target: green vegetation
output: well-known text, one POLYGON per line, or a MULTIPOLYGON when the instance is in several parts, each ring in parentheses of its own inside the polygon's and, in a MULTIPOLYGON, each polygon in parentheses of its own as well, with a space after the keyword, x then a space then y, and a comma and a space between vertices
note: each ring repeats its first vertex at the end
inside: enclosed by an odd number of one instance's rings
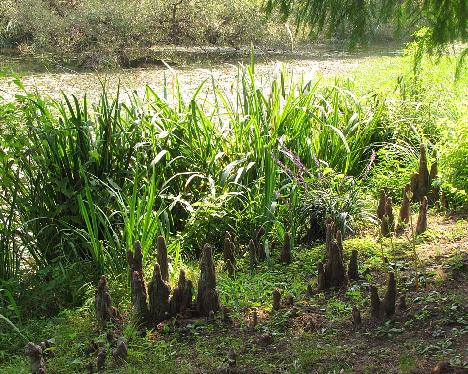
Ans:
MULTIPOLYGON (((238 351, 237 366, 239 371, 304 373, 316 369, 320 374, 343 369, 353 373, 401 373, 427 373, 435 360, 448 360, 454 365, 466 367, 467 363, 463 351, 468 325, 463 285, 458 284, 464 276, 463 263, 467 259, 456 250, 442 249, 447 260, 440 264, 449 278, 441 283, 436 272, 426 271, 421 276, 427 289, 413 290, 414 279, 408 264, 413 256, 411 246, 404 237, 396 238, 395 251, 381 252, 380 245, 372 235, 345 241, 345 257, 349 258, 350 249, 358 248, 361 255, 361 268, 370 270, 366 279, 353 283, 346 292, 331 294, 317 294, 310 298, 304 294, 308 282, 314 283, 317 262, 323 254, 323 245, 297 248, 294 253, 294 261, 287 267, 278 263, 277 252, 250 275, 245 262, 233 279, 219 269, 218 285, 222 303, 230 308, 232 318, 236 321, 234 326, 225 325, 220 315, 212 324, 202 320, 172 321, 154 330, 146 330, 140 334, 131 323, 125 325, 123 332, 129 343, 129 355, 126 366, 110 367, 109 373, 172 373, 175 364, 181 373, 223 371, 228 367, 227 358, 230 350, 238 351), (370 306, 366 287, 371 280, 383 285, 384 281, 380 279, 384 255, 397 271, 401 280, 398 292, 407 294, 410 311, 376 326, 371 322, 365 322, 361 330, 354 331, 348 318, 354 305, 365 311, 370 306), (271 291, 272 287, 280 287, 285 295, 293 293, 297 310, 285 307, 277 313, 271 312, 271 291), (260 338, 266 333, 273 335, 273 344, 265 347, 260 338), (251 327, 253 309, 259 310, 257 327, 251 327), (432 326, 428 334, 425 328, 430 320, 432 326)), ((87 351, 92 339, 101 347, 110 347, 105 332, 96 330, 94 322, 93 298, 94 286, 87 286, 85 303, 79 308, 64 310, 56 316, 46 319, 36 319, 19 324, 23 334, 33 341, 52 339, 52 347, 48 349, 47 368, 52 373, 81 372, 84 365, 95 360, 95 355, 87 351)), ((12 331, 0 335, 2 362, 0 372, 28 373, 29 364, 21 352, 25 341, 12 331)), ((431 222, 435 239, 418 240, 417 250, 423 253, 426 246, 433 246, 441 239, 453 240, 468 227, 466 219, 447 224, 445 216, 433 215, 431 222)), ((118 305, 121 310, 127 310, 128 297, 119 294, 119 285, 114 281, 111 285, 112 298, 120 301, 118 305)), ((187 263, 188 275, 195 274, 196 269, 187 263)), ((423 260, 427 267, 435 265, 427 256, 423 260)), ((462 244, 459 236, 455 243, 462 244)), ((362 317, 370 319, 367 312, 362 317)))
MULTIPOLYGON (((256 85, 253 65, 240 72, 235 95, 225 92, 214 82, 205 82, 213 88, 206 98, 197 93, 186 103, 177 89, 172 94, 176 104, 168 104, 169 87, 165 87, 166 97, 160 97, 148 87, 144 97, 131 96, 127 102, 110 98, 104 88, 100 101, 91 106, 85 98, 65 97, 62 102, 48 101, 35 94, 20 95, 15 102, 2 105, 2 169, 3 255, 2 278, 7 279, 20 273, 26 263, 35 268, 45 268, 58 260, 65 263, 86 259, 92 262, 96 275, 106 272, 118 274, 125 265, 125 252, 137 238, 141 240, 145 256, 153 250, 155 235, 162 234, 175 240, 170 250, 185 256, 197 253, 206 240, 220 247, 224 230, 236 231, 243 244, 247 244, 253 227, 265 226, 273 241, 281 239, 285 230, 295 232, 297 238, 315 239, 309 230, 316 224, 322 232, 324 218, 331 215, 346 232, 352 232, 359 220, 365 219, 369 204, 363 203, 362 187, 367 186, 374 193, 383 187, 389 189, 397 201, 415 166, 419 142, 429 142, 431 148, 443 153, 454 152, 449 126, 462 130, 465 119, 462 101, 452 109, 452 117, 447 117, 432 100, 440 100, 429 90, 421 98, 406 91, 412 89, 412 77, 399 77, 395 99, 384 93, 362 92, 359 81, 337 81, 328 83, 293 81, 283 71, 267 90, 256 85), (447 135, 439 135, 443 128, 431 119, 439 116, 447 135), (308 217, 313 221, 304 223, 303 218, 308 217), (28 259, 18 254, 28 252, 28 259)), ((448 174, 443 181, 463 190, 466 171, 463 163, 452 163, 443 172, 448 174)), ((439 93, 445 87, 434 87, 439 93)), ((424 88, 427 82, 417 82, 424 88)))
POLYGON ((415 1, 379 0, 366 0, 355 2, 340 0, 329 1, 325 0, 268 0, 267 10, 271 11, 275 8, 279 8, 286 19, 291 15, 295 16, 297 27, 308 25, 313 33, 325 33, 330 36, 338 34, 349 35, 352 42, 367 42, 379 28, 387 26, 391 31, 404 35, 410 35, 421 27, 429 27, 431 43, 438 46, 459 41, 466 41, 467 37, 466 21, 468 12, 465 0, 453 0, 440 2, 436 0, 415 1))
POLYGON ((136 239, 141 241, 145 257, 153 255, 155 238, 159 233, 169 239, 171 256, 177 261, 197 254, 205 241, 221 247, 225 230, 235 231, 242 245, 247 245, 254 227, 265 227, 269 243, 282 242, 285 231, 292 232, 294 242, 305 243, 324 236, 324 219, 331 216, 345 233, 351 233, 363 222, 371 218, 366 190, 375 195, 384 187, 398 203, 403 188, 416 168, 419 143, 428 143, 430 154, 434 150, 442 155, 440 181, 454 207, 463 207, 467 173, 463 157, 464 147, 456 142, 466 129, 466 80, 452 84, 453 60, 445 59, 435 65, 427 58, 422 71, 433 71, 430 78, 422 74, 415 76, 397 63, 388 68, 384 57, 378 66, 383 66, 388 78, 360 81, 361 71, 353 73, 356 78, 306 82, 289 77, 283 70, 267 89, 255 82, 254 64, 240 71, 234 94, 222 90, 215 81, 203 83, 211 90, 202 96, 202 85, 190 100, 185 101, 177 88, 164 87, 164 98, 148 87, 144 96, 131 95, 127 100, 109 97, 104 86, 100 100, 91 105, 86 98, 65 97, 62 101, 47 100, 36 94, 26 93, 1 106, 2 142, 1 278, 7 280, 34 269, 44 271, 44 278, 50 277, 49 267, 71 267, 77 261, 89 263, 91 281, 104 272, 118 276, 126 265, 126 251, 136 239))
POLYGON ((129 67, 145 63, 157 63, 161 57, 156 47, 167 45, 198 46, 229 46, 237 48, 248 46, 252 43, 261 46, 290 46, 290 35, 282 22, 276 16, 268 19, 262 10, 262 1, 256 0, 212 1, 164 0, 119 0, 108 2, 93 0, 64 1, 54 0, 27 0, 13 1, 7 0, 0 3, 0 48, 13 48, 22 53, 37 56, 53 64, 58 63, 87 68, 120 66, 129 67))
MULTIPOLYGON (((149 85, 143 94, 110 94, 104 81, 99 101, 65 94, 60 101, 26 91, 16 75, 9 78, 22 92, 11 101, 0 99, 0 353, 0 372, 27 372, 29 366, 22 352, 25 342, 53 339, 46 351, 48 369, 53 373, 79 372, 96 357, 86 351, 91 339, 110 352, 106 331, 98 329, 94 321, 94 288, 101 274, 108 276, 112 298, 122 314, 116 326, 129 342, 128 363, 109 367, 110 372, 171 372, 176 364, 182 372, 227 370, 229 349, 237 351, 240 372, 309 372, 318 366, 320 372, 387 372, 397 366, 401 372, 428 372, 436 360, 447 359, 453 366, 468 366, 462 351, 467 325, 463 294, 466 287, 466 221, 459 216, 468 210, 467 121, 467 75, 453 56, 433 58, 418 54, 425 42, 423 37, 410 46, 405 56, 371 59, 349 75, 305 81, 282 70, 265 85, 256 78, 254 57, 248 66, 241 66, 236 80, 229 91, 213 79, 205 81, 190 98, 184 97, 178 84, 166 84, 160 96, 149 85), (126 255, 136 240, 141 241, 144 273, 149 279, 155 259, 158 234, 167 239, 172 287, 182 267, 190 280, 197 280, 199 255, 205 242, 213 245, 221 303, 229 308, 235 326, 228 326, 220 314, 215 321, 171 319, 150 330, 140 331, 131 316, 129 272, 126 255), (430 164, 438 160, 439 169, 433 177, 433 193, 427 232, 414 236, 417 215, 413 214, 409 225, 386 238, 376 232, 375 202, 381 188, 393 199, 395 212, 401 201, 403 189, 417 169, 420 145, 425 144, 430 164), (361 279, 344 290, 306 295, 307 284, 316 289, 318 265, 324 258, 325 221, 330 220, 343 232, 346 261, 354 248, 358 250, 361 279), (396 272, 399 293, 407 294, 411 310, 387 321, 369 322, 369 284, 377 284, 382 291, 389 270, 396 272), (225 270, 221 258, 225 231, 233 233, 238 252, 237 270, 232 278, 225 270), (249 264, 248 245, 260 227, 266 232, 261 239, 268 258, 254 269, 249 264), (291 293, 297 302, 276 313, 272 311, 271 291, 278 286, 285 296, 291 293), (278 262, 280 249, 290 235, 294 261, 287 265, 278 262), (362 330, 353 329, 349 320, 354 306, 360 308, 366 321, 362 330), (253 307, 258 313, 258 326, 252 326, 253 307)), ((416 214, 419 204, 413 204, 411 212, 416 214)))

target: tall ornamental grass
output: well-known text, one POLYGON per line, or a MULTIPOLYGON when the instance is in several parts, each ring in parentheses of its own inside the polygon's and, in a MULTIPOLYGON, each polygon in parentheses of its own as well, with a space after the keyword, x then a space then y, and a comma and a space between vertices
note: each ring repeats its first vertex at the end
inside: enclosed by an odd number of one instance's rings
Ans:
POLYGON ((220 246, 225 229, 234 230, 241 241, 248 241, 254 229, 264 225, 267 234, 287 230, 296 233, 298 222, 293 215, 302 195, 312 196, 308 191, 317 189, 325 172, 351 177, 360 175, 368 164, 374 148, 386 140, 381 125, 381 114, 385 107, 384 101, 374 96, 357 97, 343 84, 326 85, 294 80, 282 70, 266 89, 255 80, 254 63, 240 70, 235 93, 225 92, 214 80, 206 95, 202 85, 188 101, 183 99, 180 90, 175 91, 175 105, 167 99, 167 86, 162 97, 148 86, 143 96, 133 94, 123 100, 118 94, 111 98, 104 85, 99 101, 91 104, 86 97, 65 96, 59 101, 49 100, 37 94, 20 94, 13 103, 0 102, 1 145, 0 232, 0 278, 7 279, 27 270, 85 260, 93 264, 96 276, 101 273, 121 273, 126 267, 125 252, 132 248, 135 240, 141 240, 145 257, 154 255, 156 235, 162 234, 168 239, 173 256, 188 256, 198 253, 201 243, 208 241, 220 246))

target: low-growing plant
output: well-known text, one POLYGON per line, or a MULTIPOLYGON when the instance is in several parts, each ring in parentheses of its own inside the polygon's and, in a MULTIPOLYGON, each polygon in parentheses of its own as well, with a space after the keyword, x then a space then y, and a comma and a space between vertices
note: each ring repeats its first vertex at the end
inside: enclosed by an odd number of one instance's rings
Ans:
POLYGON ((440 184, 440 190, 445 194, 447 203, 449 209, 454 211, 461 210, 466 210, 468 207, 468 193, 463 189, 459 189, 450 183, 445 182, 440 184))
POLYGON ((364 196, 361 192, 360 182, 353 178, 340 174, 336 174, 330 168, 326 168, 319 172, 320 177, 317 181, 312 183, 305 190, 301 204, 298 210, 300 217, 302 234, 302 238, 307 241, 322 239, 325 237, 325 223, 327 219, 331 219, 335 224, 337 229, 341 230, 344 236, 353 234, 358 225, 367 221, 372 221, 373 217, 370 204, 366 203, 364 196))
MULTIPOLYGON (((468 126, 463 126, 461 124, 449 130, 446 136, 446 141, 441 156, 441 166, 443 169, 444 181, 453 185, 456 189, 468 191, 468 126)), ((446 192, 450 188, 445 188, 446 192)))
POLYGON ((404 187, 411 179, 411 175, 418 170, 418 157, 414 150, 410 147, 399 146, 390 144, 378 150, 376 156, 375 163, 370 172, 366 184, 369 188, 371 193, 376 197, 381 189, 385 190, 387 196, 391 197, 394 203, 398 203, 402 201, 404 187))

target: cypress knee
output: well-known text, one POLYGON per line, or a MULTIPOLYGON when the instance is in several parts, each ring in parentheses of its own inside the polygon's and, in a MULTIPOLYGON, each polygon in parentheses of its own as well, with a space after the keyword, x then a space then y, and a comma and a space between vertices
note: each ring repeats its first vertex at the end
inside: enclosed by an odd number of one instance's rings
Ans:
POLYGON ((234 252, 234 245, 231 241, 229 232, 226 231, 226 233, 224 241, 223 252, 224 264, 225 268, 229 273, 231 276, 234 274, 235 268, 235 264, 236 262, 234 252))
POLYGON ((333 237, 333 224, 329 222, 326 226, 327 227, 326 236, 326 246, 327 260, 323 266, 319 262, 318 271, 318 287, 320 291, 331 287, 340 287, 347 284, 345 267, 343 261, 343 252, 342 237, 340 229, 337 231, 335 237, 333 237))
POLYGON ((140 241, 136 240, 134 246, 134 252, 128 251, 127 254, 127 258, 128 262, 131 272, 137 271, 138 272, 142 272, 143 270, 142 260, 143 258, 142 250, 140 241))
POLYGON ((338 247, 339 253, 340 259, 341 257, 341 262, 343 262, 343 255, 344 251, 343 246, 343 238, 341 230, 337 230, 336 235, 336 239, 338 247))
MULTIPOLYGON (((235 261, 236 251, 236 247, 234 242, 234 238, 232 239, 231 240, 231 251, 232 255, 234 258, 235 261)), ((235 262, 233 265, 235 266, 235 262)))
POLYGON ((361 324, 362 322, 360 310, 355 306, 353 306, 352 310, 352 314, 353 324, 355 328, 358 328, 361 324))
POLYGON ((132 299, 133 309, 136 320, 140 323, 146 323, 148 320, 148 316, 147 295, 146 288, 142 272, 133 271, 132 276, 132 299))
POLYGON ((225 266, 226 270, 227 270, 230 277, 233 277, 235 273, 235 268, 231 261, 232 260, 228 260, 225 266))
POLYGON ((419 173, 416 173, 416 172, 412 174, 410 182, 410 190, 411 188, 413 202, 419 202, 421 194, 419 190, 419 173))
POLYGON ((163 236, 158 236, 157 243, 157 261, 160 267, 160 271, 162 279, 166 282, 169 282, 169 272, 168 263, 167 248, 165 240, 163 236))
POLYGON ((390 272, 388 275, 387 289, 386 294, 382 303, 383 309, 386 315, 389 316, 393 315, 395 313, 396 293, 396 284, 395 277, 393 272, 390 272))
POLYGON ((128 251, 127 256, 128 263, 131 271, 131 280, 132 302, 134 313, 137 320, 141 323, 147 322, 148 317, 147 296, 143 273, 143 263, 142 265, 143 257, 141 243, 137 240, 134 245, 134 252, 128 251))
POLYGON ((289 294, 285 299, 285 305, 289 306, 293 306, 294 304, 294 296, 291 294, 289 294))
POLYGON ((399 213, 399 222, 403 224, 408 224, 410 215, 410 188, 411 188, 410 184, 406 184, 403 193, 402 205, 401 205, 399 213))
POLYGON ((381 313, 380 314, 381 308, 381 302, 379 298, 377 288, 371 284, 370 288, 371 298, 371 313, 374 318, 379 318, 381 313))
POLYGON ((280 309, 281 303, 281 291, 277 288, 276 287, 273 291, 272 295, 273 299, 273 310, 277 311, 278 310, 280 309))
POLYGON ((43 351, 41 347, 37 345, 32 342, 28 342, 25 348, 26 355, 30 358, 31 372, 34 374, 45 374, 45 361, 43 357, 43 351))
POLYGON ((353 249, 351 255, 349 264, 348 269, 348 279, 352 280, 356 280, 359 279, 358 265, 357 261, 358 251, 355 249, 353 249))
POLYGON ((98 372, 104 371, 105 367, 105 363, 107 356, 107 352, 105 348, 98 353, 97 358, 97 365, 96 365, 98 372))
POLYGON ((398 309, 402 311, 406 309, 407 307, 406 303, 406 299, 405 295, 401 295, 399 298, 399 302, 398 309))
POLYGON ((103 325, 113 317, 113 310, 106 277, 103 275, 100 279, 96 290, 95 299, 96 317, 99 324, 103 325))
POLYGON ((148 287, 149 299, 149 310, 151 321, 156 324, 168 318, 170 313, 170 307, 169 300, 170 288, 168 284, 166 283, 162 277, 161 269, 159 264, 155 264, 152 281, 150 283, 148 287))
POLYGON ((223 248, 223 258, 225 265, 228 261, 232 261, 232 256, 233 258, 231 251, 231 243, 230 236, 228 232, 226 232, 223 248))
POLYGON ((384 237, 388 237, 390 236, 389 225, 389 220, 388 216, 385 216, 384 214, 384 216, 380 223, 381 235, 384 237))
POLYGON ((205 244, 200 263, 200 276, 198 284, 197 306, 201 315, 208 316, 210 312, 216 313, 220 308, 218 292, 216 288, 216 280, 215 269, 210 245, 205 244))
POLYGON ((193 284, 191 280, 187 280, 186 285, 184 290, 181 304, 180 309, 180 313, 184 313, 192 308, 193 288, 193 284))
POLYGON ((330 255, 324 267, 326 283, 326 287, 340 287, 346 283, 346 278, 345 269, 339 245, 339 243, 336 239, 331 242, 330 255))
POLYGON ((442 189, 441 195, 440 193, 440 197, 441 207, 444 209, 448 209, 449 207, 448 201, 447 198, 446 194, 442 189))
POLYGON ((387 223, 388 227, 388 231, 389 233, 393 233, 395 230, 395 221, 393 211, 393 206, 392 199, 393 198, 389 197, 387 199, 385 211, 385 216, 388 217, 388 221, 387 223))
POLYGON ((287 264, 291 263, 292 258, 291 251, 291 245, 290 236, 288 232, 285 233, 284 243, 281 254, 280 258, 282 262, 287 263, 287 264))
POLYGON ((190 309, 192 305, 193 287, 192 282, 186 279, 185 271, 182 269, 179 275, 178 285, 174 290, 173 295, 170 301, 171 312, 174 316, 178 314, 183 314, 190 309))
POLYGON ((419 212, 418 218, 416 226, 416 234, 418 235, 426 231, 427 229, 427 215, 428 203, 427 198, 428 197, 424 196, 421 202, 419 212))
POLYGON ((264 244, 263 239, 264 234, 265 236, 265 229, 261 226, 258 231, 256 233, 254 238, 254 242, 256 250, 256 255, 257 261, 263 261, 266 257, 266 253, 264 244))
POLYGON ((118 339, 115 350, 113 348, 112 354, 114 358, 117 363, 122 363, 126 362, 128 354, 128 349, 126 341, 124 337, 123 336, 118 339))
POLYGON ((418 186, 419 192, 420 194, 419 199, 421 199, 428 194, 430 185, 430 179, 426 151, 426 147, 423 143, 420 146, 420 155, 418 175, 419 175, 418 186))
POLYGON ((386 210, 387 197, 385 191, 382 189, 380 192, 379 202, 377 210, 377 217, 381 220, 382 220, 385 214, 386 210))

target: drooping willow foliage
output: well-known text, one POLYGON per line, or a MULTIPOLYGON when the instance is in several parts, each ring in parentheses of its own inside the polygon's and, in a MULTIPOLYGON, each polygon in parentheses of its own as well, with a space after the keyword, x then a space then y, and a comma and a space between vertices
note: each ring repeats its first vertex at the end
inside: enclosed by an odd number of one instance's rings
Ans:
POLYGON ((352 43, 364 42, 368 41, 378 25, 387 23, 395 25, 395 32, 408 31, 413 31, 420 27, 428 27, 431 31, 432 45, 437 46, 456 41, 466 41, 467 35, 467 0, 327 0, 267 0, 267 11, 271 12, 277 7, 285 18, 294 17, 298 28, 305 26, 310 27, 312 33, 324 33, 328 36, 343 35, 348 36, 352 43))

